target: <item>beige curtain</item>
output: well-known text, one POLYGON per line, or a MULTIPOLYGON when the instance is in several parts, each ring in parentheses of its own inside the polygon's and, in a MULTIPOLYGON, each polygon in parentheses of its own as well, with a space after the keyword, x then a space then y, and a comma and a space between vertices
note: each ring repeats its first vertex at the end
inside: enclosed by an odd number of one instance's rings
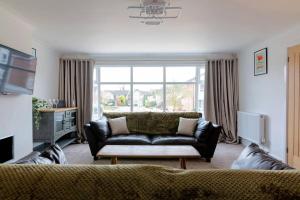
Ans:
POLYGON ((93 75, 94 61, 90 60, 68 59, 60 59, 59 80, 59 99, 65 100, 67 107, 72 107, 74 101, 75 106, 78 107, 77 125, 78 129, 78 142, 85 141, 86 137, 84 131, 83 126, 91 120, 92 112, 92 99, 93 92, 92 94, 93 82, 93 75))
POLYGON ((205 90, 204 113, 206 119, 215 123, 222 125, 223 129, 219 140, 223 142, 234 143, 238 142, 237 133, 237 113, 239 105, 238 72, 237 59, 223 59, 221 60, 212 60, 208 61, 206 68, 205 83, 205 90))

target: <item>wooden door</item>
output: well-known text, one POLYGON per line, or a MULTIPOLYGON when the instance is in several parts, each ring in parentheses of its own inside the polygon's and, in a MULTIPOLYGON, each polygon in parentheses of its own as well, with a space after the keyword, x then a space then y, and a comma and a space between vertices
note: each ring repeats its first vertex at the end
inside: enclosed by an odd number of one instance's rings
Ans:
POLYGON ((288 138, 288 163, 295 168, 300 169, 300 45, 288 48, 288 98, 287 96, 288 102, 287 124, 288 138))

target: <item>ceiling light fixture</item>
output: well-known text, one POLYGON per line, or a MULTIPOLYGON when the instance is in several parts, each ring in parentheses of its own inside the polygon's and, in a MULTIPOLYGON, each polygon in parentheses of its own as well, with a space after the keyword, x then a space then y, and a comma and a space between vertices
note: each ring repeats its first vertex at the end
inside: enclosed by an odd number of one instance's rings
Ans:
POLYGON ((179 7, 171 6, 171 0, 140 0, 140 5, 138 6, 130 6, 129 5, 128 10, 137 10, 140 12, 135 15, 130 15, 129 18, 135 19, 139 19, 141 23, 143 23, 147 25, 159 25, 165 21, 163 20, 170 19, 174 19, 178 18, 181 12, 182 8, 183 7, 179 7))

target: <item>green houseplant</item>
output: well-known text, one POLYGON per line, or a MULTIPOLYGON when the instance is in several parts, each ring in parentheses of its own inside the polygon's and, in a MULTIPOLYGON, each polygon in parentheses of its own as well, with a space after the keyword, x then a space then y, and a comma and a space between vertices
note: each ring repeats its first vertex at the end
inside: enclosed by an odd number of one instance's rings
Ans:
POLYGON ((41 99, 39 99, 35 97, 33 97, 32 100, 32 104, 33 120, 34 126, 38 131, 39 127, 41 118, 39 110, 41 108, 46 108, 48 105, 49 104, 45 101, 41 99))

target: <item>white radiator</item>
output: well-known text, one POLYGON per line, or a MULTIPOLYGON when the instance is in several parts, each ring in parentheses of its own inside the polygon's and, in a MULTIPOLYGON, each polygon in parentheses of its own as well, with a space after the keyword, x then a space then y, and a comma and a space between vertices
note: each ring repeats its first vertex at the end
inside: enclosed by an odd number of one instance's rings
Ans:
POLYGON ((266 142, 265 129, 265 116, 261 114, 245 112, 238 111, 238 136, 251 142, 253 142, 257 144, 265 144, 266 142))

